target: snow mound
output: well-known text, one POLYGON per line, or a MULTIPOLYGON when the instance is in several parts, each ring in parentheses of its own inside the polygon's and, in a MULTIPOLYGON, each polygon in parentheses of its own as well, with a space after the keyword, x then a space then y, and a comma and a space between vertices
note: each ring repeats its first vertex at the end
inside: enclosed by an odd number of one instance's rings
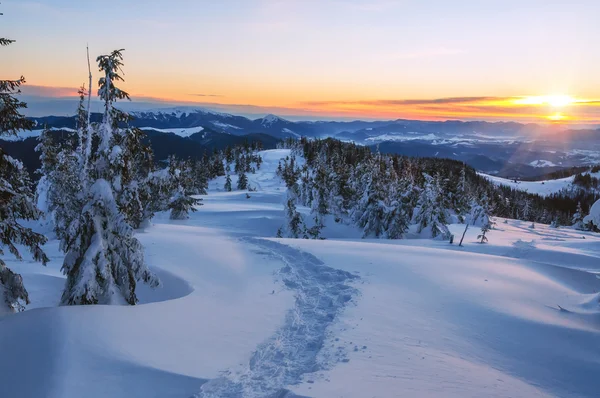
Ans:
POLYGON ((600 200, 599 200, 594 203, 590 209, 590 211, 589 215, 584 218, 584 223, 589 223, 589 222, 593 223, 596 227, 600 227, 600 200))

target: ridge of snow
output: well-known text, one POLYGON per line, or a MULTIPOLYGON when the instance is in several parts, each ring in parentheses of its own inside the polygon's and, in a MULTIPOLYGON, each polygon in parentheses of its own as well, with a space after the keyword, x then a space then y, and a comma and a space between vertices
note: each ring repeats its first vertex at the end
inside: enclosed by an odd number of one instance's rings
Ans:
POLYGON ((236 126, 218 121, 215 121, 217 120, 209 122, 211 123, 215 126, 224 129, 230 128, 238 130, 243 129, 240 127, 236 126))

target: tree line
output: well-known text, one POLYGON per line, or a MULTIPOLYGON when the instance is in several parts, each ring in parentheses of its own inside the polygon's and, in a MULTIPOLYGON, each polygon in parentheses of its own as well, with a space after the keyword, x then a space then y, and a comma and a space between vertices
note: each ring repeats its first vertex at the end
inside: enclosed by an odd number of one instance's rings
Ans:
POLYGON ((596 199, 594 195, 560 193, 547 197, 532 194, 505 186, 497 186, 479 174, 471 167, 459 161, 436 158, 418 158, 374 152, 366 147, 329 138, 312 140, 303 138, 285 140, 280 146, 292 149, 291 155, 280 163, 277 173, 286 182, 287 194, 284 205, 286 223, 277 234, 283 237, 319 238, 324 227, 324 218, 329 215, 337 222, 355 225, 363 231, 363 237, 402 238, 412 229, 421 236, 443 239, 452 239, 447 225, 453 222, 464 222, 482 226, 481 241, 487 240, 485 234, 491 227, 494 216, 551 224, 556 227, 578 223, 581 214, 585 214, 582 203, 588 208, 596 199), (303 217, 297 209, 297 204, 310 208, 310 218, 303 217))

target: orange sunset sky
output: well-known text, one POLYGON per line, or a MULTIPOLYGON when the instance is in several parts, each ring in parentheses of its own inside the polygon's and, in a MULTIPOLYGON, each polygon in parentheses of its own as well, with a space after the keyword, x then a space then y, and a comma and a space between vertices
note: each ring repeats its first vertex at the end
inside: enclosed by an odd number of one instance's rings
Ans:
POLYGON ((125 47, 124 87, 135 101, 156 105, 199 105, 242 114, 275 114, 305 118, 426 119, 505 120, 589 124, 600 123, 600 47, 596 44, 600 33, 598 1, 506 0, 502 1, 282 0, 163 1, 141 0, 93 2, 70 0, 4 0, 1 5, 0 34, 18 41, 2 51, 2 77, 26 76, 28 84, 23 93, 32 101, 57 99, 75 96, 77 87, 87 80, 86 43, 94 55, 125 47))

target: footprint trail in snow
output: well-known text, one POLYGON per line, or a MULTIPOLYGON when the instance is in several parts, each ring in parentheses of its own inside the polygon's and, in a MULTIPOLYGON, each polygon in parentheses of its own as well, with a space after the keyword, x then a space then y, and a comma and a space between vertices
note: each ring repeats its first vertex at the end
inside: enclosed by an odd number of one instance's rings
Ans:
POLYGON ((359 276, 329 267, 313 255, 273 241, 262 239, 245 237, 241 241, 255 246, 273 256, 282 260, 284 267, 279 271, 279 275, 286 287, 295 291, 295 306, 288 312, 283 326, 270 338, 258 346, 241 376, 232 374, 211 380, 203 385, 195 398, 231 398, 235 397, 286 398, 298 397, 284 387, 302 382, 302 375, 330 368, 336 363, 344 359, 345 352, 325 352, 324 346, 328 335, 328 328, 348 303, 358 294, 358 290, 349 284, 359 276))

